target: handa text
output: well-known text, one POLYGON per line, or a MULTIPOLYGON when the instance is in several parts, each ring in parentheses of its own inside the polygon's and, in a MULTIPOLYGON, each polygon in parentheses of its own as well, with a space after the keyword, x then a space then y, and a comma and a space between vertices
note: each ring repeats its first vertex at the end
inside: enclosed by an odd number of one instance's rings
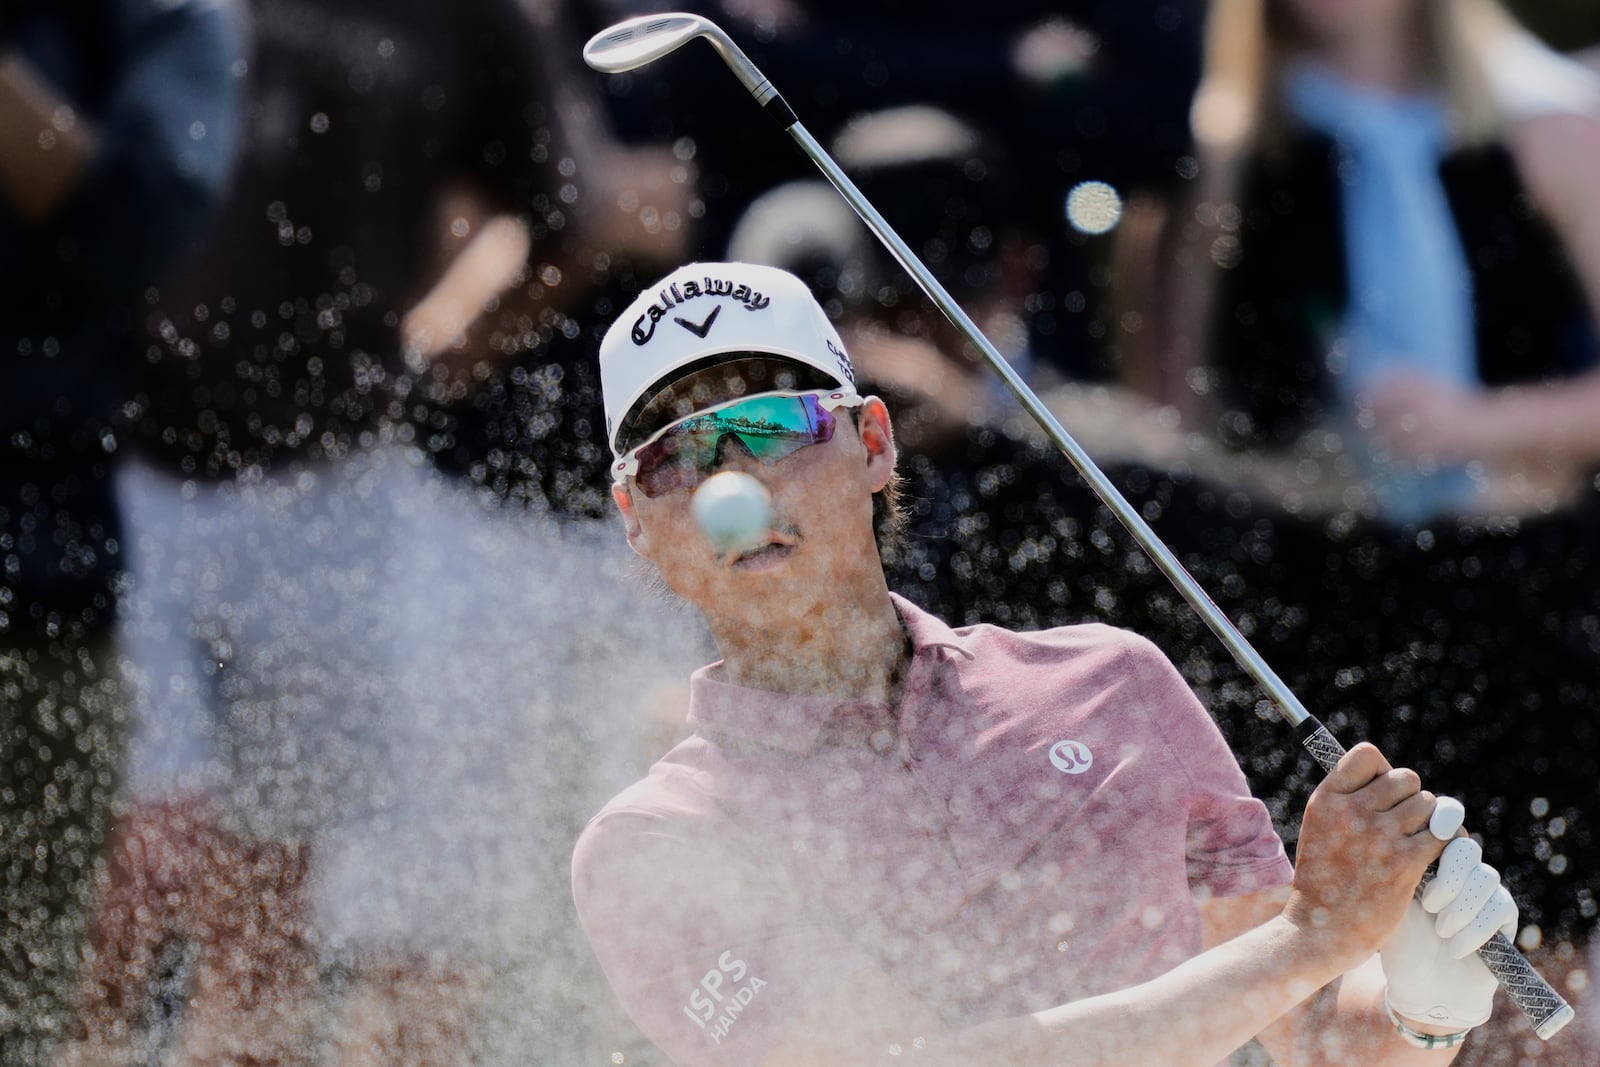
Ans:
POLYGON ((745 961, 732 958, 730 950, 719 956, 716 968, 708 971, 691 993, 682 1011, 702 1029, 710 1034, 714 1044, 718 1044, 729 1035, 739 1016, 768 983, 751 975, 747 983, 739 985, 749 973, 745 961))

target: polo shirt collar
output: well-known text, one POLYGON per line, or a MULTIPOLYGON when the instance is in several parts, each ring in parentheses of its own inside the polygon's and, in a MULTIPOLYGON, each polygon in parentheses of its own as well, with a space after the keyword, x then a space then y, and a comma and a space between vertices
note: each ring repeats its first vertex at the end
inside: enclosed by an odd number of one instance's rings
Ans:
MULTIPOLYGON (((697 670, 691 677, 688 723, 695 730, 798 754, 813 752, 831 721, 847 706, 863 702, 832 696, 784 693, 741 686, 719 679, 722 660, 697 670)), ((894 593, 889 594, 912 642, 912 662, 906 688, 907 695, 917 691, 917 675, 925 659, 935 651, 947 650, 967 659, 973 658, 956 633, 947 624, 894 593)))
POLYGON ((952 651, 966 659, 972 659, 973 655, 966 647, 960 635, 939 618, 921 609, 898 594, 890 593, 890 597, 912 641, 914 659, 934 650, 942 649, 952 651))

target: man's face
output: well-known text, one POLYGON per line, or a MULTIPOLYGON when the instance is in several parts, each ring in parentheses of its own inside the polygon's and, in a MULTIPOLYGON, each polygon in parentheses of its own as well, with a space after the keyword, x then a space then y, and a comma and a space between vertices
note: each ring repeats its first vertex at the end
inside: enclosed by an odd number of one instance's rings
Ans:
MULTIPOLYGON (((715 470, 739 470, 759 480, 771 495, 775 519, 761 546, 735 555, 719 553, 698 527, 692 515, 693 488, 673 489, 649 498, 630 482, 613 491, 634 549, 653 564, 668 587, 700 608, 714 626, 720 620, 752 625, 773 624, 814 614, 821 605, 852 588, 852 579, 882 577, 872 522, 872 496, 886 486, 893 472, 894 451, 886 408, 874 397, 859 409, 837 409, 835 431, 829 441, 805 446, 786 457, 768 462, 756 460, 732 438, 719 450, 715 470)), ((733 375, 695 384, 693 411, 749 394, 750 384, 733 375)))

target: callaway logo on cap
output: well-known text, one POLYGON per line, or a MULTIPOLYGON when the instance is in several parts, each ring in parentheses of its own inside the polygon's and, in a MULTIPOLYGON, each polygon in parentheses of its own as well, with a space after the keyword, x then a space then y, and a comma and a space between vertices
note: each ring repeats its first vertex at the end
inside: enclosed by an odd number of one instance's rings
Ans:
POLYGON ((719 354, 754 352, 773 354, 813 367, 843 386, 854 387, 853 367, 835 330, 805 284, 791 273, 763 265, 732 262, 691 264, 678 269, 638 296, 607 332, 600 347, 601 380, 609 442, 614 453, 619 451, 618 435, 623 419, 648 395, 673 380, 714 363, 719 354))

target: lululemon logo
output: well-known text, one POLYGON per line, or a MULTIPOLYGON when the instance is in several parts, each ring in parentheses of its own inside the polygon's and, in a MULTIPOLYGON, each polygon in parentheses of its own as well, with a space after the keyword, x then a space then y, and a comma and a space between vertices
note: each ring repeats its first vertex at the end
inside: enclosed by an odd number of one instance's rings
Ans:
POLYGON ((1056 743, 1049 752, 1049 757, 1053 765, 1064 773, 1077 775, 1086 772, 1092 766, 1093 756, 1087 746, 1073 740, 1064 740, 1056 743))

